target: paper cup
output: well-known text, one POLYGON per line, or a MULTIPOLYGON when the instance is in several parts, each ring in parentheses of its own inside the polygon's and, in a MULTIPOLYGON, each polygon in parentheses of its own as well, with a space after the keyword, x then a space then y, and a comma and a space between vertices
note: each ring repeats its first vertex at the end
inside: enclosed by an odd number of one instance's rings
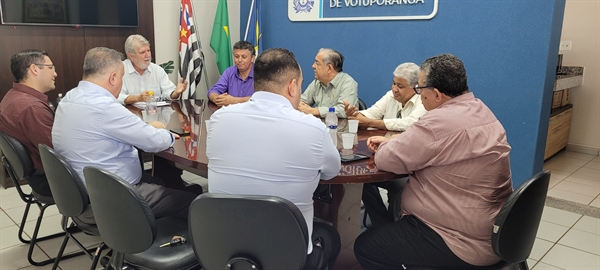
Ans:
POLYGON ((343 149, 352 149, 354 141, 355 134, 351 133, 346 133, 342 134, 342 143, 343 149))
POLYGON ((348 125, 350 134, 351 133, 357 133, 358 128, 359 120, 348 120, 348 125))

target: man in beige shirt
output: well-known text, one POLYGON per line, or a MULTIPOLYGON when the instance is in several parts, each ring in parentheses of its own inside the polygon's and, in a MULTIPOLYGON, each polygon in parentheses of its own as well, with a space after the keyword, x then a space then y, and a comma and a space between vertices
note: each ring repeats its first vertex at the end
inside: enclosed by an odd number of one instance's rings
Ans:
POLYGON ((420 94, 425 107, 429 112, 397 137, 391 139, 377 136, 369 138, 367 144, 375 154, 375 164, 378 169, 401 174, 409 174, 409 180, 402 194, 402 219, 375 230, 369 230, 359 236, 355 242, 354 250, 357 258, 364 269, 400 269, 416 265, 437 268, 469 269, 478 266, 493 265, 501 260, 491 248, 491 234, 494 220, 512 191, 512 185, 509 158, 510 149, 504 128, 487 106, 469 91, 464 63, 456 57, 447 53, 427 59, 422 65, 419 75, 419 85, 414 87, 416 92, 420 94))

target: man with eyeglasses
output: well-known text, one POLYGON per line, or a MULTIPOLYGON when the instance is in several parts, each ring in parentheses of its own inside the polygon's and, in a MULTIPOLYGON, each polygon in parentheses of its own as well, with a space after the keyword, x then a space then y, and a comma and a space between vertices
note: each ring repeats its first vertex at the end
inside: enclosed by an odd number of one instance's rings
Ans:
POLYGON ((11 70, 15 80, 12 87, 0 102, 0 130, 10 136, 15 138, 25 146, 29 152, 35 169, 34 174, 27 180, 34 192, 40 195, 48 197, 52 196, 42 165, 38 147, 39 143, 52 146, 51 131, 54 120, 54 113, 48 102, 48 96, 44 94, 55 89, 55 80, 57 76, 54 65, 45 51, 29 49, 15 54, 11 57, 11 70))
POLYGON ((491 245, 491 234, 496 216, 512 192, 512 184, 509 157, 510 148, 504 128, 489 108, 469 91, 464 63, 454 55, 442 54, 425 60, 420 69, 418 84, 415 88, 428 112, 404 132, 392 139, 379 136, 368 138, 367 145, 375 154, 374 161, 377 169, 401 174, 409 174, 409 180, 403 190, 402 199, 402 218, 375 230, 368 230, 357 238, 354 247, 355 255, 364 269, 408 269, 412 266, 424 266, 437 269, 442 268, 465 269, 496 264, 501 260, 493 251, 491 245))
MULTIPOLYGON (((427 112, 422 104, 420 95, 418 95, 412 87, 418 83, 419 66, 412 62, 409 62, 398 65, 393 73, 392 89, 386 93, 383 97, 372 106, 366 110, 358 111, 357 107, 350 104, 344 100, 346 114, 349 119, 355 119, 359 120, 359 127, 364 128, 376 128, 386 130, 401 131, 405 130, 427 112)), ((371 222, 371 228, 377 228, 396 220, 400 217, 402 189, 408 178, 401 178, 390 181, 364 184, 363 189, 363 193, 362 198, 365 208, 371 222), (388 192, 388 207, 386 207, 380 194, 379 188, 385 188, 388 192)))

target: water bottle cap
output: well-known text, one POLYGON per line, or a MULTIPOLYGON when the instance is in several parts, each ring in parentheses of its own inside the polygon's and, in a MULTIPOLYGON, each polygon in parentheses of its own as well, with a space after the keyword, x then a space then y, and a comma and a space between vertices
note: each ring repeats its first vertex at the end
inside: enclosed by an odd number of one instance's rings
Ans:
POLYGON ((58 97, 62 97, 62 93, 58 93, 58 97))
POLYGON ((149 91, 148 94, 149 95, 153 96, 154 94, 154 92, 153 91, 149 91))
POLYGON ((329 110, 329 112, 335 112, 335 108, 334 107, 330 107, 329 110))

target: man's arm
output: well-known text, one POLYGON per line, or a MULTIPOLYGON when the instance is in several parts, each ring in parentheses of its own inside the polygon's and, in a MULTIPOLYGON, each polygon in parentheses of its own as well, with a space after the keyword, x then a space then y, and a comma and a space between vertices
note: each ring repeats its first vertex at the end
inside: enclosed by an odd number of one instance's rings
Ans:
POLYGON ((340 155, 338 151, 336 146, 334 145, 330 135, 329 131, 325 128, 323 132, 323 166, 321 169, 321 176, 320 176, 322 180, 328 180, 338 175, 340 171, 341 167, 340 155))
POLYGON ((104 113, 102 128, 104 131, 114 137, 114 139, 133 145, 147 152, 158 152, 166 149, 173 145, 175 137, 170 132, 165 129, 158 129, 144 122, 137 116, 128 111, 125 107, 122 106, 110 105, 104 113))
MULTIPOLYGON (((170 94, 169 98, 172 100, 178 99, 181 95, 187 88, 188 87, 188 83, 184 78, 180 78, 178 82, 178 84, 175 90, 170 94)), ((184 98, 186 98, 185 96, 184 98)))
POLYGON ((20 116, 19 122, 26 133, 26 135, 37 148, 37 144, 45 144, 53 148, 52 142, 51 135, 54 119, 54 113, 44 106, 40 106, 34 105, 29 108, 23 112, 20 116))
POLYGON ((398 174, 408 174, 426 167, 433 162, 436 152, 436 140, 432 132, 429 128, 426 123, 416 122, 410 130, 400 134, 386 142, 380 144, 375 155, 375 163, 378 169, 392 172, 398 174))
POLYGON ((221 76, 215 85, 213 85, 210 89, 207 94, 207 96, 212 102, 217 103, 212 99, 221 94, 227 93, 229 86, 229 74, 227 69, 221 76), (213 98, 210 97, 212 96, 213 98))

